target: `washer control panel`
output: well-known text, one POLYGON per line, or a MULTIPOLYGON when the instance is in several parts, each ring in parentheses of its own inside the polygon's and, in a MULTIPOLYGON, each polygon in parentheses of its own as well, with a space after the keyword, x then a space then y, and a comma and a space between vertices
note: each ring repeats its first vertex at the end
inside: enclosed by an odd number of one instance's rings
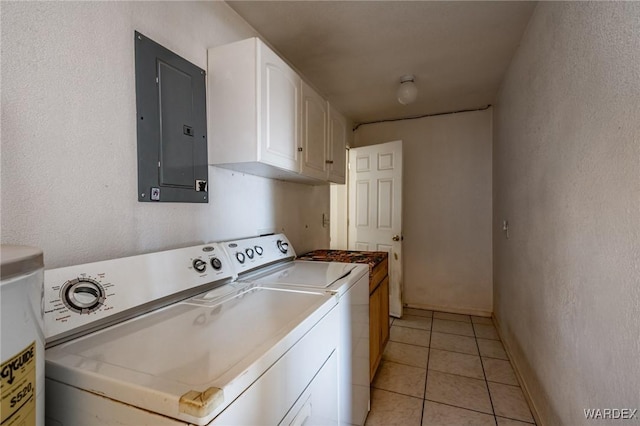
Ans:
POLYGON ((200 289, 205 290, 208 284, 235 280, 234 268, 221 245, 215 243, 204 245, 141 255, 49 270, 45 270, 44 297, 44 321, 45 337, 48 344, 85 329, 94 327, 95 323, 103 323, 112 318, 121 317, 141 306, 154 306, 177 295, 189 294, 190 290, 196 292, 200 289))
POLYGON ((235 269, 237 274, 245 273, 280 260, 291 259, 295 258, 295 252, 284 234, 271 235, 230 241, 220 244, 222 244, 235 269))

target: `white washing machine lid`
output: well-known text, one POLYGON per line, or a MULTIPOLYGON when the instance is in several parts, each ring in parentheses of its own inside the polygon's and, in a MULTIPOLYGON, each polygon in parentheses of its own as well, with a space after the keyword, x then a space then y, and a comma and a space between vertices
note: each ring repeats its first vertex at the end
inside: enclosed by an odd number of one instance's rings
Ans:
POLYGON ((156 413, 201 425, 207 424, 279 358, 336 304, 335 297, 319 292, 305 292, 255 286, 250 286, 221 301, 205 304, 206 299, 179 303, 46 350, 46 374, 49 378, 156 413))
POLYGON ((366 268, 356 264, 348 263, 305 261, 290 262, 267 274, 257 276, 252 281, 264 285, 280 285, 302 287, 306 287, 318 289, 326 289, 337 283, 340 285, 343 279, 348 278, 348 281, 352 283, 362 275, 366 268))

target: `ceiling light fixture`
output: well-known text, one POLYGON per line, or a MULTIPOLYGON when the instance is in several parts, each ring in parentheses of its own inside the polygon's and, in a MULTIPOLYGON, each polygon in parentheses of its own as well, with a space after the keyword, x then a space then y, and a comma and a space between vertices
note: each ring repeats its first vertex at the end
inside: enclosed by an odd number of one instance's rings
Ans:
POLYGON ((400 80, 400 85, 397 92, 397 98, 399 103, 403 105, 407 105, 415 101, 417 97, 418 90, 416 85, 414 81, 415 79, 413 75, 404 75, 400 80))

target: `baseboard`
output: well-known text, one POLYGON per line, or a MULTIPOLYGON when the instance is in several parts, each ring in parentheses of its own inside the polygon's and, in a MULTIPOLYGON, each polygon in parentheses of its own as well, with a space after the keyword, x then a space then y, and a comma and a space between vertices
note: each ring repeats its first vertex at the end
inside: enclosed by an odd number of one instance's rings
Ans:
POLYGON ((404 307, 406 308, 423 309, 443 312, 461 314, 477 316, 484 317, 492 317, 492 312, 490 311, 481 310, 470 308, 463 308, 444 306, 431 305, 427 304, 423 305, 419 304, 405 304, 404 307))
POLYGON ((523 392, 523 394, 528 403, 537 426, 545 426, 545 423, 541 419, 535 402, 531 395, 529 388, 520 371, 519 364, 519 360, 514 356, 514 352, 510 349, 510 345, 501 330, 500 323, 495 314, 492 318, 494 325, 502 342, 506 353, 512 366, 518 382, 523 392))

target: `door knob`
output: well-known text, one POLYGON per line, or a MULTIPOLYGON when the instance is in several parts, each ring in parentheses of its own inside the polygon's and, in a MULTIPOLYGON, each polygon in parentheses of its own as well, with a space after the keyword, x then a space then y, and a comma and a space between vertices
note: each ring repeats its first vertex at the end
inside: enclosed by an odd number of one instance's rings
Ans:
POLYGON ((392 238, 393 241, 400 241, 404 238, 398 235, 394 235, 392 238))

